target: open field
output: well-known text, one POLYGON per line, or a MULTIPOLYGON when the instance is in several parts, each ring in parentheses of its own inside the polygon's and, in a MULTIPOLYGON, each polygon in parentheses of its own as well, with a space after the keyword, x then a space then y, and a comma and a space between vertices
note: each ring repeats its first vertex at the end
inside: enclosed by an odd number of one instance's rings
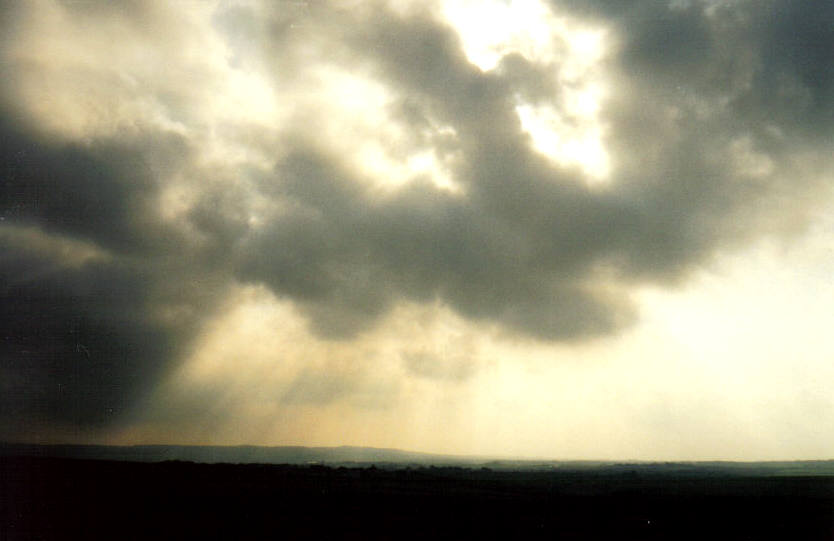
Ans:
POLYGON ((5 540, 52 539, 241 539, 451 539, 495 537, 521 539, 834 539, 834 477, 819 475, 750 475, 698 469, 686 470, 656 467, 529 470, 423 466, 379 467, 346 467, 247 464, 200 464, 176 461, 148 463, 8 456, 1 460, 0 537, 5 540))

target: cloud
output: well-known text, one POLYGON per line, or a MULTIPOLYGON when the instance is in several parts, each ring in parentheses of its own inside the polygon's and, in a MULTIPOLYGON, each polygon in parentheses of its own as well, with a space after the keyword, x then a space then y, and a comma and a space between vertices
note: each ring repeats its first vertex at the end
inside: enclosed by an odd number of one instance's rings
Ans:
MULTIPOLYGON (((3 179, 1 240, 8 249, 2 265, 4 339, 2 369, 7 382, 2 417, 97 425, 140 402, 178 363, 222 298, 239 285, 261 285, 301 310, 318 340, 350 341, 370 332, 401 303, 439 303, 472 322, 530 340, 577 342, 621 332, 640 317, 631 294, 642 283, 680 284, 716 255, 761 236, 801 230, 823 191, 828 158, 822 140, 831 135, 834 80, 826 55, 834 38, 831 7, 811 2, 758 6, 751 2, 588 2, 550 2, 548 56, 512 43, 494 45, 501 59, 489 70, 473 63, 461 34, 436 6, 401 8, 381 2, 361 2, 349 9, 325 1, 288 6, 254 2, 204 4, 37 2, 4 17, 3 64, 10 76, 3 85, 0 151, 3 179), (595 180, 581 160, 541 149, 578 140, 604 148, 607 164, 595 180), (597 29, 602 44, 587 62, 575 27, 597 29), (556 143, 543 143, 519 115, 550 111, 536 122, 553 132, 556 143), (27 247, 22 238, 38 238, 39 247, 27 247)), ((312 373, 284 396, 293 401, 318 401, 363 385, 323 379, 312 373)), ((431 377, 465 378, 468 364, 440 370, 431 353, 409 353, 410 370, 431 377)))
MULTIPOLYGON (((796 175, 789 125, 758 126, 742 105, 751 92, 744 77, 755 78, 759 43, 740 13, 724 14, 730 7, 694 5, 679 10, 653 4, 654 17, 637 16, 651 9, 645 4, 628 13, 620 49, 611 53, 612 92, 604 108, 609 124, 608 141, 615 165, 607 190, 591 190, 576 169, 555 167, 533 150, 514 110, 516 94, 528 88, 534 68, 528 61, 524 74, 508 69, 484 72, 467 61, 453 30, 422 14, 411 18, 376 13, 373 20, 351 19, 345 42, 376 78, 385 82, 410 106, 418 121, 452 127, 459 156, 452 174, 464 195, 445 192, 427 184, 413 183, 392 196, 380 197, 361 189, 363 171, 351 170, 342 157, 306 150, 278 162, 271 184, 305 211, 283 216, 257 233, 263 241, 248 252, 261 262, 251 279, 259 278, 279 291, 322 301, 357 326, 355 330, 314 315, 314 323, 325 335, 355 332, 398 297, 441 298, 469 317, 494 321, 541 338, 570 339, 611 332, 633 320, 624 283, 680 280, 719 250, 780 226, 779 218, 755 212, 781 190, 785 175, 796 175), (775 169, 740 166, 742 146, 750 163, 778 164, 775 169), (293 258, 292 271, 285 266, 287 256, 293 258)), ((793 184, 797 192, 814 188, 811 174, 793 184)), ((805 212, 801 206, 780 212, 794 217, 805 212)))
POLYGON ((174 168, 186 148, 179 137, 155 133, 86 143, 58 141, 40 137, 7 112, 0 121, 0 153, 4 167, 4 184, 0 206, 2 210, 0 276, 3 299, 0 319, 3 323, 2 362, 4 389, 1 407, 4 429, 57 422, 69 426, 105 426, 130 414, 134 403, 166 373, 198 321, 197 308, 208 308, 215 293, 194 288, 210 274, 172 256, 184 243, 184 236, 158 223, 152 202, 160 183, 159 172, 174 168))

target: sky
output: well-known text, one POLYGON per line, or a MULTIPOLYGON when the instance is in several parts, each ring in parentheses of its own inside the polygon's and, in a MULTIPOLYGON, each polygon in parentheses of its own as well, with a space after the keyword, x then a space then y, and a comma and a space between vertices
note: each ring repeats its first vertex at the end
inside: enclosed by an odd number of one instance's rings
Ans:
POLYGON ((29 442, 302 445, 359 445, 444 453, 563 459, 744 460, 831 458, 834 443, 834 152, 834 3, 811 0, 290 0, 33 0, 0 2, 0 439, 29 442))

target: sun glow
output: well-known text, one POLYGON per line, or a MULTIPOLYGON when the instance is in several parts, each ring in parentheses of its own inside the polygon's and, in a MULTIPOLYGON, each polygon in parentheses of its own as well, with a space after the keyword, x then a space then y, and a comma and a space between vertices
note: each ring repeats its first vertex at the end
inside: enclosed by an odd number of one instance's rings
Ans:
POLYGON ((460 189, 453 179, 450 160, 454 157, 437 152, 431 140, 439 138, 453 139, 457 136, 453 128, 443 126, 426 128, 422 134, 416 134, 397 118, 394 112, 400 97, 390 88, 365 74, 348 72, 331 65, 324 65, 317 70, 316 79, 319 90, 308 105, 304 98, 298 101, 308 124, 322 126, 318 133, 319 143, 347 158, 360 177, 370 182, 374 189, 388 190, 400 187, 418 178, 426 178, 439 189, 458 194, 460 189))
POLYGON ((510 2, 500 1, 457 0, 444 3, 444 15, 460 35, 464 51, 470 61, 484 71, 493 69, 504 55, 510 52, 518 52, 529 59, 539 61, 549 61, 555 58, 553 47, 554 27, 560 23, 541 2, 534 0, 514 0, 510 2))
POLYGON ((610 162, 603 144, 604 130, 598 123, 588 123, 577 127, 569 125, 561 114, 552 107, 537 107, 520 103, 516 108, 523 130, 529 134, 535 149, 562 166, 578 165, 586 175, 589 182, 596 183, 606 179, 610 171, 610 162))
POLYGON ((606 95, 606 81, 603 66, 608 45, 605 29, 588 27, 567 17, 558 16, 539 0, 524 0, 480 2, 458 0, 447 4, 444 14, 458 33, 468 60, 485 72, 495 69, 503 57, 509 54, 519 54, 543 73, 549 73, 557 93, 545 99, 530 100, 518 94, 516 109, 522 128, 530 137, 533 148, 560 166, 579 166, 589 184, 596 184, 608 178, 611 170, 610 160, 604 144, 605 130, 600 111, 606 95))

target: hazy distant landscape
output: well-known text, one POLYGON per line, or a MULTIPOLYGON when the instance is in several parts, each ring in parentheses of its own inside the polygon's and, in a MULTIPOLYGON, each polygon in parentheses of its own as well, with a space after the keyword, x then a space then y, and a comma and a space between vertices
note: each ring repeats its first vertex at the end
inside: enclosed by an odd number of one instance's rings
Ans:
POLYGON ((176 461, 202 463, 312 465, 323 465, 337 467, 374 467, 394 469, 412 466, 440 466, 517 471, 530 471, 551 470, 605 473, 633 472, 652 473, 704 474, 711 473, 760 476, 781 475, 809 475, 834 476, 834 460, 734 462, 730 461, 661 461, 546 460, 433 454, 392 449, 350 446, 327 447, 285 446, 257 446, 251 445, 231 446, 147 445, 119 446, 91 445, 45 445, 10 443, 0 443, 0 456, 19 456, 141 462, 176 461))
POLYGON ((2 445, 0 508, 1 538, 11 540, 48 539, 249 538, 378 539, 457 538, 652 539, 831 539, 834 529, 834 461, 734 463, 730 462, 634 463, 489 460, 424 454, 385 449, 361 448, 139 446, 135 447, 6 445, 2 445))

